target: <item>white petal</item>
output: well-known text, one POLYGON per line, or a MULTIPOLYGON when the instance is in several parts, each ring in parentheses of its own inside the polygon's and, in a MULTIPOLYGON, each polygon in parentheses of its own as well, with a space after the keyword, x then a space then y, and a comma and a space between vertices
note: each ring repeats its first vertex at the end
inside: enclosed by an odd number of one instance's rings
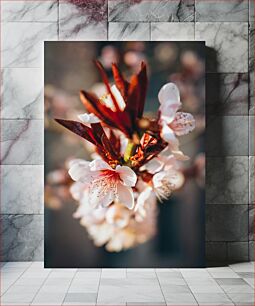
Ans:
POLYGON ((100 119, 95 115, 91 113, 92 114, 85 113, 83 114, 78 115, 79 120, 83 122, 84 123, 90 124, 93 123, 99 123, 100 121, 100 119))
POLYGON ((174 131, 166 124, 164 124, 161 131, 161 135, 164 140, 169 143, 169 146, 171 150, 177 150, 179 146, 179 142, 175 135, 174 131))
POLYGON ((176 159, 181 161, 185 161, 190 159, 186 154, 185 156, 183 152, 179 150, 175 151, 173 149, 172 153, 176 159))
POLYGON ((152 188, 151 187, 147 187, 145 190, 140 193, 137 199, 137 202, 135 210, 141 209, 140 208, 145 206, 146 202, 149 198, 150 197, 152 192, 152 188))
POLYGON ((179 89, 177 87, 174 83, 166 83, 160 90, 158 94, 158 98, 161 105, 159 109, 161 113, 161 118, 168 123, 170 123, 174 118, 176 112, 180 107, 181 106, 179 89))
POLYGON ((173 83, 168 83, 164 85, 163 85, 160 90, 158 94, 158 98, 160 103, 163 104, 167 102, 173 103, 176 104, 181 104, 180 99, 180 95, 178 87, 173 83))
POLYGON ((90 183, 92 179, 91 172, 89 167, 89 163, 85 161, 81 161, 77 162, 73 162, 68 172, 71 177, 74 181, 79 181, 85 184, 89 184, 90 183))
POLYGON ((84 193, 87 188, 88 187, 84 184, 80 182, 76 182, 71 185, 70 189, 69 189, 72 196, 76 201, 80 201, 82 198, 84 193))
POLYGON ((185 135, 192 131, 195 127, 195 120, 193 116, 189 113, 179 112, 177 112, 175 118, 171 124, 171 127, 174 131, 177 136, 180 136, 185 135))
POLYGON ((145 167, 147 170, 148 171, 153 174, 163 169, 164 163, 158 158, 156 157, 154 158, 147 163, 146 162, 145 167))
POLYGON ((116 168, 116 170, 119 174, 120 178, 124 184, 124 185, 132 187, 135 186, 137 179, 137 177, 135 173, 130 167, 124 166, 119 166, 119 164, 116 168))
POLYGON ((158 188, 162 186, 162 180, 165 179, 166 175, 166 172, 165 171, 161 171, 161 172, 155 174, 152 179, 153 185, 156 188, 158 188))
POLYGON ((108 170, 112 170, 114 171, 107 162, 106 162, 101 159, 97 159, 90 162, 90 166, 89 166, 91 171, 95 171, 106 170, 106 169, 108 170))
POLYGON ((118 183, 117 187, 118 201, 120 203, 127 207, 127 208, 132 209, 133 209, 134 205, 134 196, 132 188, 122 185, 124 184, 118 183))
POLYGON ((113 201, 115 198, 115 196, 114 189, 109 186, 108 188, 103 185, 105 184, 100 184, 100 180, 97 180, 97 184, 96 185, 93 181, 91 185, 90 184, 89 193, 89 204, 92 205, 90 206, 95 208, 102 207, 106 207, 110 205, 113 201))

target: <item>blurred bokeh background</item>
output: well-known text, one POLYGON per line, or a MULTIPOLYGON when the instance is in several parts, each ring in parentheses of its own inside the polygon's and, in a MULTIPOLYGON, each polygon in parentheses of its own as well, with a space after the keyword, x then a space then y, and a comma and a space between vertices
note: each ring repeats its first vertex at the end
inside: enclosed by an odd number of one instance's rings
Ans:
POLYGON ((199 267, 205 266, 205 231, 204 227, 205 219, 205 198, 204 194, 205 174, 204 136, 205 132, 205 46, 203 42, 151 42, 45 42, 45 69, 44 73, 45 83, 45 257, 45 267, 82 267, 86 268, 109 267, 199 267), (175 82, 180 89, 183 106, 182 110, 192 113, 196 120, 196 129, 190 134, 180 138, 182 151, 191 157, 184 167, 185 182, 182 188, 174 193, 169 200, 159 204, 159 211, 157 223, 157 233, 156 237, 147 242, 132 249, 118 253, 107 252, 104 248, 95 246, 88 236, 85 228, 80 225, 78 220, 72 216, 77 207, 69 192, 69 187, 72 183, 67 173, 66 168, 67 161, 75 157, 89 159, 91 147, 88 143, 55 123, 53 118, 61 118, 77 120, 77 114, 84 113, 84 108, 79 99, 79 91, 83 89, 95 92, 99 97, 106 92, 98 72, 93 62, 96 58, 102 62, 111 80, 111 63, 116 62, 127 78, 139 70, 141 60, 146 61, 148 68, 149 86, 147 94, 145 112, 151 115, 157 112, 159 106, 157 95, 161 86, 170 81, 175 82))

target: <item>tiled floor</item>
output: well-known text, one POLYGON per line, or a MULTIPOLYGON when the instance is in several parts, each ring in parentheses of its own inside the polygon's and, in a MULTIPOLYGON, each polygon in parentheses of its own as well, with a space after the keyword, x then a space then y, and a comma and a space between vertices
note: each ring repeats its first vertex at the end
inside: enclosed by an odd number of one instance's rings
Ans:
POLYGON ((231 265, 227 267, 221 267, 202 269, 43 269, 43 262, 10 262, 2 263, 1 274, 1 305, 126 305, 243 305, 254 305, 254 263, 250 262, 231 265))

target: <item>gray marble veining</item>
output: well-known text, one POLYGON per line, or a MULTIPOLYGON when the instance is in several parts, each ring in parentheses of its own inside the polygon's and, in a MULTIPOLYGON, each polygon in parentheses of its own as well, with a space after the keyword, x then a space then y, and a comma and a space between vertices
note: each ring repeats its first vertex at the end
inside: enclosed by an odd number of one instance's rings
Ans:
POLYGON ((59 39, 62 40, 107 40, 107 26, 106 17, 107 13, 106 8, 107 10, 106 4, 99 9, 102 10, 102 18, 98 17, 98 20, 92 19, 92 14, 97 15, 98 12, 89 11, 81 6, 77 5, 77 6, 71 3, 67 3, 67 1, 60 1, 59 6, 59 39))
POLYGON ((145 23, 117 22, 110 22, 108 25, 108 32, 109 30, 108 36, 109 40, 118 40, 116 41, 125 40, 141 40, 143 41, 150 40, 150 27, 149 23, 145 23))
POLYGON ((23 261, 24 259, 29 260, 34 260, 34 261, 43 259, 43 215, 1 215, 1 219, 2 253, 2 261, 23 261))
POLYGON ((211 48, 210 53, 208 50, 207 57, 207 72, 223 72, 227 73, 232 72, 240 73, 241 72, 248 72, 248 23, 234 22, 219 22, 215 23, 211 22, 197 22, 195 25, 195 40, 201 40, 206 41, 206 46, 211 48))
POLYGON ((220 204, 218 205, 226 204, 248 204, 249 199, 248 194, 249 185, 248 166, 248 156, 234 156, 232 157, 221 158, 217 157, 207 157, 207 161, 206 168, 208 174, 206 184, 207 182, 206 195, 206 204, 220 204))
POLYGON ((249 145, 248 134, 248 126, 249 116, 208 116, 207 120, 206 141, 206 150, 207 156, 230 156, 235 155, 244 156, 248 155, 249 150, 248 149, 249 145))
POLYGON ((229 21, 233 22, 244 21, 248 21, 248 10, 249 4, 247 0, 238 0, 224 1, 212 0, 208 1, 202 0, 196 0, 196 21, 207 21, 205 22, 214 21, 229 21))
POLYGON ((1 214, 43 214, 43 166, 37 165, 1 165, 1 172, 2 176, 1 185, 1 214))
POLYGON ((254 22, 252 22, 249 26, 249 73, 249 113, 254 115, 255 114, 254 111, 254 22))
POLYGON ((6 68, 2 70, 2 85, 1 89, 2 91, 1 95, 2 99, 1 112, 1 118, 8 119, 43 119, 43 76, 42 72, 40 68, 6 68))
POLYGON ((255 124, 254 120, 254 116, 249 116, 249 155, 254 156, 254 124, 255 124))
POLYGON ((254 240, 254 204, 250 205, 249 206, 249 240, 254 240))
POLYGON ((57 40, 57 23, 39 22, 7 22, 2 24, 2 37, 1 37, 3 49, 1 54, 2 56, 2 68, 9 67, 43 67, 43 40, 57 40))
POLYGON ((162 21, 171 22, 189 22, 194 21, 194 0, 149 0, 136 1, 124 0, 108 0, 108 9, 109 21, 139 22, 153 21, 158 22, 162 21))
POLYGON ((43 164, 43 120, 5 120, 5 119, 1 121, 1 163, 14 165, 21 164, 33 165, 34 164, 43 164))
POLYGON ((250 186, 249 191, 249 204, 254 204, 254 156, 250 156, 249 159, 249 182, 250 186))
POLYGON ((162 22, 158 23, 151 23, 151 39, 157 41, 157 40, 178 41, 187 41, 194 40, 194 24, 192 23, 186 23, 182 22, 178 23, 173 23, 162 22))
POLYGON ((206 241, 248 241, 248 205, 207 205, 206 212, 206 241))
POLYGON ((207 73, 206 78, 206 111, 208 115, 248 115, 248 74, 236 73, 227 74, 217 73, 207 73))
POLYGON ((58 0, 37 1, 15 0, 10 1, 8 0, 1 0, 1 8, 2 22, 11 21, 29 21, 27 22, 33 21, 37 22, 41 21, 46 22, 46 21, 53 22, 57 22, 58 18, 58 0))

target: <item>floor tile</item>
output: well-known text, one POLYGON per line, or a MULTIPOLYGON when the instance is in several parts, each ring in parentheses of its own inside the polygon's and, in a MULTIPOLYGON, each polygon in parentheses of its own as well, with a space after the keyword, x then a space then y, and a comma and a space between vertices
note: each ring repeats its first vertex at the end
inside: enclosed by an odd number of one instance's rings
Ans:
POLYGON ((96 293, 67 293, 67 294, 65 298, 64 302, 68 302, 70 303, 74 302, 75 303, 96 303, 97 295, 96 293))
POLYGON ((234 303, 236 305, 244 306, 249 305, 254 305, 254 293, 228 293, 228 295, 230 298, 234 303))
POLYGON ((195 296, 196 300, 198 301, 199 305, 234 305, 233 302, 229 299, 225 293, 196 293, 195 296))
POLYGON ((180 294, 172 293, 168 293, 165 295, 164 293, 164 295, 166 302, 167 305, 196 305, 198 304, 194 297, 191 293, 178 293, 180 294))

